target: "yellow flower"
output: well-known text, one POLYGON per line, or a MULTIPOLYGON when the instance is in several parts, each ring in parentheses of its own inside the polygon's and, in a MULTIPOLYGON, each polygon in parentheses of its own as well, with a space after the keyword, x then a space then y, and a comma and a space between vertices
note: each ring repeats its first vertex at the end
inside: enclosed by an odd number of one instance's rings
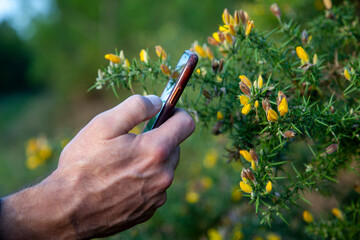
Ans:
POLYGON ((219 111, 217 113, 217 120, 221 120, 225 118, 224 117, 223 114, 219 111))
POLYGON ((37 138, 32 138, 28 140, 26 147, 26 156, 27 154, 26 166, 31 170, 36 168, 43 164, 50 158, 52 154, 52 150, 46 138, 44 137, 39 137, 37 138))
POLYGON ((161 64, 160 67, 161 71, 167 76, 170 76, 171 75, 171 71, 165 64, 161 64))
POLYGON ((239 96, 240 102, 242 105, 247 105, 250 100, 250 98, 245 95, 241 95, 239 96))
POLYGON ((331 0, 323 0, 324 5, 327 10, 330 10, 332 6, 332 4, 331 0))
POLYGON ((318 58, 317 54, 314 54, 313 59, 313 63, 315 66, 318 62, 318 58))
POLYGON ((240 75, 239 77, 243 83, 245 83, 250 89, 252 85, 250 80, 244 75, 240 75))
POLYGON ((186 194, 185 198, 188 203, 193 204, 199 201, 199 194, 194 191, 190 191, 186 194))
POLYGON ((230 24, 228 25, 219 26, 219 31, 223 32, 224 33, 229 33, 233 36, 237 35, 236 34, 236 32, 234 26, 235 25, 230 24))
POLYGON ((253 24, 253 21, 248 20, 247 25, 245 31, 245 36, 248 36, 251 32, 252 28, 256 26, 253 24))
POLYGON ((254 107, 257 108, 258 108, 259 104, 258 100, 256 100, 254 104, 254 107))
POLYGON ((351 80, 351 76, 349 70, 346 68, 344 68, 344 75, 346 79, 350 81, 351 80))
POLYGON ((270 121, 274 122, 278 121, 278 116, 276 112, 274 110, 270 108, 267 112, 267 117, 268 121, 270 121))
POLYGON ((42 163, 41 159, 38 156, 34 155, 29 157, 28 156, 26 163, 27 168, 31 170, 32 170, 40 166, 42 163))
POLYGON ((155 47, 155 51, 158 57, 162 59, 162 60, 166 60, 167 56, 167 55, 164 49, 159 45, 158 45, 156 46, 155 47))
POLYGON ((300 46, 298 46, 297 48, 296 46, 296 51, 297 55, 300 59, 306 63, 310 62, 309 61, 309 57, 306 51, 300 46))
POLYGON ((278 107, 278 111, 279 111, 281 116, 284 116, 288 111, 288 106, 286 98, 283 98, 280 103, 278 107))
POLYGON ((239 188, 233 188, 232 192, 231 193, 231 199, 233 202, 237 202, 241 200, 242 196, 242 192, 237 189, 239 188))
POLYGON ((235 10, 234 15, 234 23, 235 27, 238 27, 240 24, 240 15, 238 10, 235 10))
POLYGON ((344 217, 342 211, 337 208, 333 208, 331 211, 333 215, 337 217, 338 219, 343 220, 344 220, 344 217))
POLYGON ((224 23, 225 24, 229 24, 230 22, 230 18, 229 14, 230 15, 227 9, 228 8, 225 8, 222 14, 222 19, 224 23))
POLYGON ((238 229, 234 230, 234 231, 232 240, 243 240, 244 238, 244 233, 239 229, 238 229))
POLYGON ((251 166, 254 171, 256 171, 256 165, 255 161, 251 161, 251 166))
POLYGON ((140 55, 140 61, 141 61, 147 64, 149 63, 149 57, 147 51, 144 49, 143 48, 140 52, 139 57, 140 55))
POLYGON ((274 233, 268 233, 266 236, 266 240, 281 240, 281 237, 278 235, 274 233))
POLYGON ((208 230, 208 236, 209 240, 221 240, 223 239, 219 232, 216 229, 212 228, 208 230))
POLYGON ((128 59, 125 59, 124 62, 123 67, 126 68, 130 68, 130 63, 128 59))
POLYGON ((231 35, 232 34, 226 33, 225 35, 224 33, 226 41, 231 45, 233 43, 233 39, 231 35))
POLYGON ((246 115, 250 112, 251 108, 251 104, 247 103, 249 104, 247 104, 242 108, 241 112, 245 115, 246 115))
POLYGON ((252 193, 253 190, 251 186, 248 184, 241 181, 240 180, 240 184, 239 184, 242 191, 244 191, 246 193, 252 193))
POLYGON ((214 32, 212 35, 212 37, 217 41, 215 42, 221 43, 222 41, 221 40, 218 32, 214 32))
POLYGON ((257 85, 258 89, 261 89, 263 85, 263 79, 261 75, 260 74, 258 78, 257 85))
POLYGON ((199 181, 201 181, 201 185, 202 185, 204 189, 209 189, 213 184, 213 180, 209 177, 204 177, 199 181))
POLYGON ((314 220, 312 215, 309 211, 305 210, 303 213, 303 220, 307 223, 312 223, 314 220))
POLYGON ((221 83, 223 79, 218 75, 216 77, 216 81, 220 83, 220 81, 221 83))
POLYGON ((205 49, 205 50, 207 57, 211 60, 213 60, 214 56, 211 50, 207 45, 205 49))
POLYGON ((197 53, 202 57, 206 57, 207 55, 204 49, 200 45, 196 44, 194 47, 196 53, 197 53))
POLYGON ((106 57, 104 58, 114 63, 119 63, 121 61, 120 57, 114 54, 107 54, 103 57, 106 57))
POLYGON ((214 149, 210 149, 208 153, 205 156, 203 162, 204 167, 209 168, 209 169, 214 167, 217 161, 218 157, 218 152, 214 149))
POLYGON ((239 151, 240 155, 242 155, 245 159, 246 160, 251 163, 251 162, 255 160, 251 157, 251 156, 249 152, 246 150, 241 150, 239 151))
POLYGON ((271 181, 268 181, 267 185, 266 186, 266 192, 269 192, 267 193, 271 192, 272 188, 272 184, 271 181))

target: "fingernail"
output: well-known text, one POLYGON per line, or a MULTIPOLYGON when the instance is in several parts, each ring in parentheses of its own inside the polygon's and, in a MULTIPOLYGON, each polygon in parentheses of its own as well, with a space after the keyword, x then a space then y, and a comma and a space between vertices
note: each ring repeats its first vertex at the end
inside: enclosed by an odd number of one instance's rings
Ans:
POLYGON ((160 108, 162 106, 162 102, 160 98, 158 96, 154 95, 150 95, 146 96, 152 103, 156 108, 160 108))

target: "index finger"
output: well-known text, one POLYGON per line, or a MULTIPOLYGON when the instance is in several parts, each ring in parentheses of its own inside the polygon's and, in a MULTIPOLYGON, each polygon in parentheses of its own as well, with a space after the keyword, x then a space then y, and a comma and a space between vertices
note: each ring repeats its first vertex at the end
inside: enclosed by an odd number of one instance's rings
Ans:
POLYGON ((181 143, 192 134, 195 128, 195 124, 192 118, 185 110, 181 109, 175 109, 173 114, 170 118, 157 128, 154 129, 146 133, 152 138, 159 140, 159 141, 168 145, 169 149, 173 149, 181 143))

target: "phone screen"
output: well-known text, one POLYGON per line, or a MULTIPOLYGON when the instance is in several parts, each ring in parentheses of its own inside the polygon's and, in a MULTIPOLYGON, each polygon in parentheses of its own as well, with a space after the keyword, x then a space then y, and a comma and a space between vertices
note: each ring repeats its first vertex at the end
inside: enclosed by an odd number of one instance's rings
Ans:
POLYGON ((163 109, 165 104, 174 88, 178 79, 187 63, 190 58, 191 52, 187 50, 186 50, 184 54, 181 57, 167 84, 160 97, 160 98, 162 102, 162 108, 157 115, 149 120, 143 132, 145 132, 151 130, 163 109))

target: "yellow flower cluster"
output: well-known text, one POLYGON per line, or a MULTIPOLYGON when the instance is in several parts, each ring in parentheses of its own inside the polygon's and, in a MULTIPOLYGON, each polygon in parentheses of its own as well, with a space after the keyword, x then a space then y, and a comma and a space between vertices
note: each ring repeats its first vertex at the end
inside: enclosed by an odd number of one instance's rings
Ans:
POLYGON ((225 8, 222 14, 222 18, 223 24, 219 26, 219 30, 208 37, 208 43, 214 46, 218 46, 221 44, 226 48, 230 45, 234 44, 235 36, 240 30, 243 25, 243 27, 246 38, 251 32, 252 28, 255 27, 253 21, 251 21, 246 11, 240 10, 236 10, 232 16, 226 8, 225 8))
MULTIPOLYGON (((253 193, 253 189, 250 184, 251 181, 255 185, 256 181, 253 171, 249 169, 243 169, 241 173, 242 182, 241 180, 239 184, 241 190, 247 193, 253 193)), ((241 150, 239 151, 240 155, 244 157, 245 160, 251 163, 251 168, 255 171, 256 171, 258 162, 258 157, 254 149, 251 149, 250 152, 246 150, 241 150)), ((265 187, 265 193, 268 193, 272 191, 272 184, 269 180, 265 187)))
MULTIPOLYGON (((288 103, 287 99, 285 95, 282 91, 278 91, 277 104, 277 109, 280 114, 280 116, 285 116, 288 111, 289 111, 288 107, 288 103)), ((273 122, 279 121, 278 120, 278 114, 272 109, 268 99, 266 97, 264 100, 263 98, 262 104, 263 108, 266 113, 267 120, 273 122)))
MULTIPOLYGON (((243 107, 241 111, 244 115, 246 115, 250 112, 251 108, 251 104, 250 103, 252 95, 252 91, 251 90, 253 86, 256 89, 261 90, 261 89, 263 85, 263 79, 261 75, 258 76, 258 80, 254 81, 254 85, 252 85, 251 81, 244 75, 240 75, 239 77, 241 81, 239 83, 239 87, 244 94, 239 96, 240 102, 243 107)), ((254 105, 255 109, 257 109, 259 105, 259 104, 258 100, 255 100, 254 105)))
POLYGON ((42 136, 43 137, 33 138, 29 139, 26 145, 26 154, 27 158, 26 163, 27 168, 31 169, 32 170, 42 165, 50 158, 52 154, 52 150, 46 138, 42 136))
POLYGON ((201 58, 207 58, 211 60, 215 59, 214 58, 213 52, 211 50, 206 44, 203 44, 201 47, 198 42, 199 41, 195 41, 192 45, 191 50, 192 50, 198 54, 201 58))

